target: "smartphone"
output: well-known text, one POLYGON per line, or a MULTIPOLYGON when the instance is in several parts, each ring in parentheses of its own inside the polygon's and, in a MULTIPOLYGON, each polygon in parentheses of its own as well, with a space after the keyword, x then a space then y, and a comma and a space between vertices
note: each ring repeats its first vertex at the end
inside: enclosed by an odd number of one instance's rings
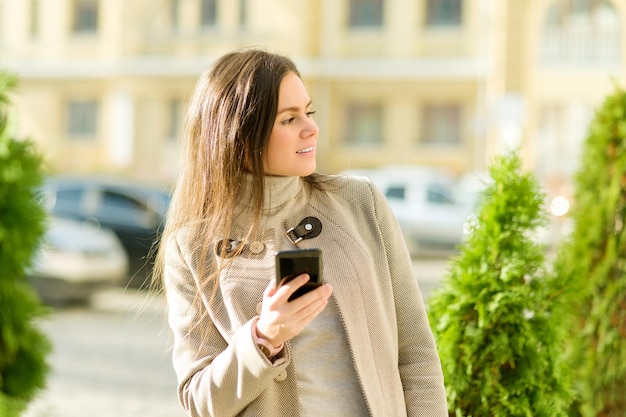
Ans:
POLYGON ((295 291, 289 299, 290 301, 322 285, 322 250, 315 248, 313 249, 303 249, 280 251, 275 255, 276 265, 276 273, 277 287, 289 281, 303 273, 307 273, 310 277, 309 281, 295 291))

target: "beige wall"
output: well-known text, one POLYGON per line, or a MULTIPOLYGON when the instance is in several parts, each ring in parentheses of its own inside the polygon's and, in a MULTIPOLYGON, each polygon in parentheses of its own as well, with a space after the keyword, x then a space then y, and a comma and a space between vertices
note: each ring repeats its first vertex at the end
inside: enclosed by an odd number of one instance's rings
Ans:
POLYGON ((168 0, 100 0, 99 35, 71 35, 71 0, 39 0, 38 34, 31 34, 31 0, 0 0, 0 62, 21 77, 21 87, 14 97, 20 113, 20 133, 34 138, 42 147, 54 171, 105 171, 169 183, 176 170, 177 143, 170 138, 170 102, 188 97, 198 76, 217 56, 233 48, 257 44, 289 55, 297 62, 313 98, 320 127, 319 168, 324 171, 337 172, 348 168, 371 167, 394 163, 441 165, 459 173, 484 167, 493 155, 509 145, 521 145, 528 166, 548 175, 549 161, 559 156, 559 147, 574 148, 578 142, 564 137, 576 129, 575 119, 595 106, 610 89, 609 72, 625 85, 626 75, 626 4, 612 0, 621 18, 621 64, 614 69, 572 70, 541 67, 538 58, 542 29, 550 0, 465 0, 461 28, 430 30, 423 25, 426 1, 385 0, 383 30, 356 30, 347 28, 348 0, 248 0, 248 25, 239 25, 240 1, 220 0, 217 27, 200 29, 197 21, 198 0, 181 0, 179 28, 172 30, 168 0), (384 106, 384 144, 374 147, 351 146, 344 143, 346 103, 360 100, 380 101, 384 106), (437 148, 418 143, 422 105, 460 103, 462 107, 461 144, 437 148), (89 140, 76 140, 66 136, 67 101, 86 98, 99 101, 99 133, 89 140), (548 146, 537 142, 545 139, 546 123, 563 124, 547 129, 562 131, 557 142, 548 146), (555 107, 554 118, 545 111, 555 107))

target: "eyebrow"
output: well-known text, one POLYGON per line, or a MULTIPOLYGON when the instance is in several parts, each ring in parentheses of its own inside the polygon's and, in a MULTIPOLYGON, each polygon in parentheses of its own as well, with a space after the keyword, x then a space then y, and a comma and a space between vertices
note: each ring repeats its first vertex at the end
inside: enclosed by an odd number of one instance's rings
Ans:
MULTIPOLYGON (((284 112, 291 111, 298 111, 300 108, 297 106, 293 106, 291 107, 285 108, 278 111, 277 110, 277 114, 280 114, 284 112)), ((305 109, 310 107, 312 104, 312 100, 310 100, 305 107, 305 109)))

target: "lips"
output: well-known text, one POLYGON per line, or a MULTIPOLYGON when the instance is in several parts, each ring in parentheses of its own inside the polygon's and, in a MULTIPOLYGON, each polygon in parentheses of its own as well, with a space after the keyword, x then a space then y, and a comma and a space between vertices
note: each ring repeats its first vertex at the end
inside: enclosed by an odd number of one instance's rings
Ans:
POLYGON ((314 150, 314 147, 309 147, 302 149, 295 152, 298 154, 308 153, 314 150))

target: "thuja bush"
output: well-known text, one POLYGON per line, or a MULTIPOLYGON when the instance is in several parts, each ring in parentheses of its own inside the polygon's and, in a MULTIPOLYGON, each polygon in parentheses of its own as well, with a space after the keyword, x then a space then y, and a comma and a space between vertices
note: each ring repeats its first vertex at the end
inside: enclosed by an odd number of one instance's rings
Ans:
POLYGON ((576 371, 575 386, 579 398, 572 411, 572 415, 613 417, 626 417, 626 170, 626 92, 617 86, 596 111, 582 149, 580 165, 574 177, 575 193, 571 215, 573 229, 568 239, 559 248, 555 267, 564 293, 568 294, 572 329, 568 355, 570 366, 576 371))
POLYGON ((38 330, 34 321, 46 313, 33 289, 29 286, 25 277, 25 270, 44 231, 45 215, 35 196, 35 189, 42 182, 41 159, 30 142, 11 140, 8 133, 9 112, 7 91, 15 85, 15 78, 0 71, 0 417, 12 417, 20 415, 34 395, 44 386, 48 368, 46 360, 50 347, 47 337, 38 330))
POLYGON ((482 194, 469 227, 468 237, 460 247, 459 254, 450 261, 449 269, 439 290, 435 291, 429 300, 429 316, 440 354, 446 385, 450 415, 459 417, 514 416, 555 416, 566 415, 571 398, 566 375, 559 360, 564 334, 559 322, 552 317, 555 302, 545 265, 544 248, 532 240, 538 227, 546 223, 543 205, 544 194, 532 174, 523 173, 519 156, 512 152, 495 159, 490 168, 490 180, 482 194))

